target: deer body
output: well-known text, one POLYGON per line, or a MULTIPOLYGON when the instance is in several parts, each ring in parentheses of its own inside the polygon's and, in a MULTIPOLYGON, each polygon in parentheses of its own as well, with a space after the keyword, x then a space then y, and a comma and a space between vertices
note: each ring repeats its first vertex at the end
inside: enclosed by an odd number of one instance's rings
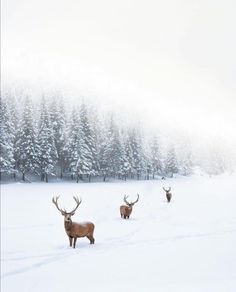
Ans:
POLYGON ((91 222, 75 223, 77 222, 66 222, 66 221, 64 222, 65 230, 69 238, 70 245, 71 247, 73 242, 73 246, 75 249, 75 246, 77 238, 83 237, 87 237, 90 241, 90 244, 94 244, 93 232, 94 232, 95 225, 91 222))
POLYGON ((172 197, 172 194, 170 193, 171 189, 171 187, 169 187, 169 190, 166 190, 163 186, 163 189, 166 193, 166 197, 168 202, 170 202, 172 197))
POLYGON ((59 196, 57 197, 52 199, 53 202, 64 217, 64 224, 65 230, 69 238, 70 247, 72 244, 75 249, 76 242, 78 237, 86 237, 90 240, 90 244, 94 244, 95 240, 93 236, 95 225, 91 222, 80 222, 82 223, 73 222, 71 218, 75 213, 75 211, 78 207, 82 201, 75 197, 74 198, 77 204, 76 208, 71 212, 66 212, 65 210, 61 210, 58 206, 58 203, 57 203, 59 196))
POLYGON ((130 215, 132 212, 133 205, 138 202, 139 198, 139 196, 137 193, 137 198, 135 202, 128 202, 127 200, 128 196, 124 196, 124 203, 125 201, 126 205, 121 205, 120 208, 120 212, 121 218, 128 219, 129 219, 130 215))
POLYGON ((122 205, 120 206, 120 210, 121 218, 127 219, 125 218, 128 218, 129 220, 130 215, 132 212, 132 207, 130 207, 126 205, 122 205))

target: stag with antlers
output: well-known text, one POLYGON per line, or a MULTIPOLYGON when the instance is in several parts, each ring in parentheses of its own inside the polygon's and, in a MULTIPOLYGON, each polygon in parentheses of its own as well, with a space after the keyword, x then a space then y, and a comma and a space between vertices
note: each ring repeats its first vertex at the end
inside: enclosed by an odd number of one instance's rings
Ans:
POLYGON ((63 210, 59 208, 58 203, 59 196, 57 196, 52 198, 52 202, 61 213, 64 217, 64 224, 65 230, 69 238, 69 243, 71 247, 75 248, 76 242, 78 237, 86 237, 90 240, 90 244, 94 244, 95 240, 93 236, 95 225, 91 222, 86 222, 80 223, 72 222, 71 216, 72 217, 75 213, 75 212, 81 203, 83 201, 77 197, 73 197, 76 203, 76 207, 70 212, 67 212, 65 209, 63 210))
POLYGON ((170 193, 171 189, 171 188, 170 186, 168 190, 166 190, 163 186, 163 189, 166 193, 166 197, 168 202, 170 202, 172 197, 172 193, 170 193))
POLYGON ((139 194, 137 194, 137 198, 136 201, 132 202, 128 202, 127 200, 128 196, 126 194, 124 197, 124 201, 126 204, 127 205, 122 205, 120 206, 120 210, 121 218, 128 219, 129 219, 130 215, 132 211, 132 209, 135 203, 137 203, 139 199, 139 194))

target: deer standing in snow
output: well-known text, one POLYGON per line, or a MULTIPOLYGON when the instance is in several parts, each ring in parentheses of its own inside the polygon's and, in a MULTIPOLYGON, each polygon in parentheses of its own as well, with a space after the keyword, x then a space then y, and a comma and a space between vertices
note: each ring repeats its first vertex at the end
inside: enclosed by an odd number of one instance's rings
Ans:
POLYGON ((163 186, 163 189, 166 193, 166 197, 168 202, 170 202, 172 197, 172 194, 170 193, 171 189, 171 187, 169 187, 169 190, 166 190, 163 186))
POLYGON ((132 211, 133 205, 138 202, 139 198, 139 194, 137 194, 137 198, 136 201, 132 202, 128 202, 127 200, 128 196, 126 194, 124 197, 124 202, 127 204, 125 205, 120 206, 120 210, 121 218, 127 219, 128 217, 128 220, 132 211))
POLYGON ((90 244, 94 244, 95 238, 94 240, 93 234, 95 226, 92 222, 86 222, 80 223, 72 222, 71 216, 72 217, 75 213, 75 212, 83 200, 79 200, 78 197, 73 197, 76 203, 76 207, 70 212, 68 212, 59 208, 58 203, 59 196, 57 196, 52 198, 52 202, 61 213, 64 217, 64 224, 65 230, 69 238, 69 241, 71 248, 73 243, 73 248, 75 248, 76 242, 78 237, 86 237, 90 240, 90 244))

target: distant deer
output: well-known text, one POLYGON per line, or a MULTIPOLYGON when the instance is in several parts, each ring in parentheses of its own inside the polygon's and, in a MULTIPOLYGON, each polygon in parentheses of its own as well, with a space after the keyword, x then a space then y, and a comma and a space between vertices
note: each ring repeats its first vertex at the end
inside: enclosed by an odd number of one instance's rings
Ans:
POLYGON ((66 210, 63 210, 59 208, 58 203, 59 196, 57 196, 52 198, 52 202, 61 213, 64 217, 64 224, 65 230, 69 238, 69 243, 72 248, 72 244, 73 244, 73 248, 75 248, 76 242, 78 237, 86 237, 90 240, 90 244, 94 244, 95 238, 94 240, 93 234, 95 226, 92 222, 88 222, 80 223, 72 222, 71 218, 75 213, 75 212, 83 200, 79 200, 78 197, 73 197, 76 203, 76 207, 70 212, 66 212, 66 210))
POLYGON ((121 218, 127 219, 128 217, 128 220, 132 211, 132 209, 135 203, 137 203, 139 199, 139 194, 137 194, 137 198, 136 201, 132 202, 128 202, 127 200, 128 196, 126 194, 124 197, 124 202, 127 204, 125 205, 120 206, 120 210, 121 218))
POLYGON ((166 197, 168 202, 170 202, 172 197, 172 194, 170 193, 171 189, 171 187, 169 187, 169 190, 166 190, 163 186, 163 189, 166 193, 166 197))

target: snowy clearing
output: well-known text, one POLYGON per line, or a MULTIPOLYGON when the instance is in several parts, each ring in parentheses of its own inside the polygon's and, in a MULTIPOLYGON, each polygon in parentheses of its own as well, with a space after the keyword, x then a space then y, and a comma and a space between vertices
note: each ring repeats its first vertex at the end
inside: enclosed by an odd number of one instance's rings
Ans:
POLYGON ((56 183, 10 184, 1 186, 1 264, 2 292, 29 291, 40 292, 89 291, 123 291, 162 291, 232 292, 236 291, 236 214, 235 210, 236 200, 236 175, 215 177, 203 177, 179 178, 163 181, 140 181, 97 183, 56 183), (78 222, 89 220, 95 223, 95 245, 90 245, 87 238, 79 238, 75 249, 69 247, 69 241, 63 227, 63 217, 51 202, 52 196, 60 194, 59 204, 67 209, 74 207, 73 195, 82 197, 82 203, 72 219, 78 222), (129 221, 120 218, 119 207, 123 202, 124 194, 130 195, 130 199, 135 199, 138 192, 141 200, 135 205, 129 221), (162 187, 172 186, 173 199, 169 205, 166 201, 162 187))

